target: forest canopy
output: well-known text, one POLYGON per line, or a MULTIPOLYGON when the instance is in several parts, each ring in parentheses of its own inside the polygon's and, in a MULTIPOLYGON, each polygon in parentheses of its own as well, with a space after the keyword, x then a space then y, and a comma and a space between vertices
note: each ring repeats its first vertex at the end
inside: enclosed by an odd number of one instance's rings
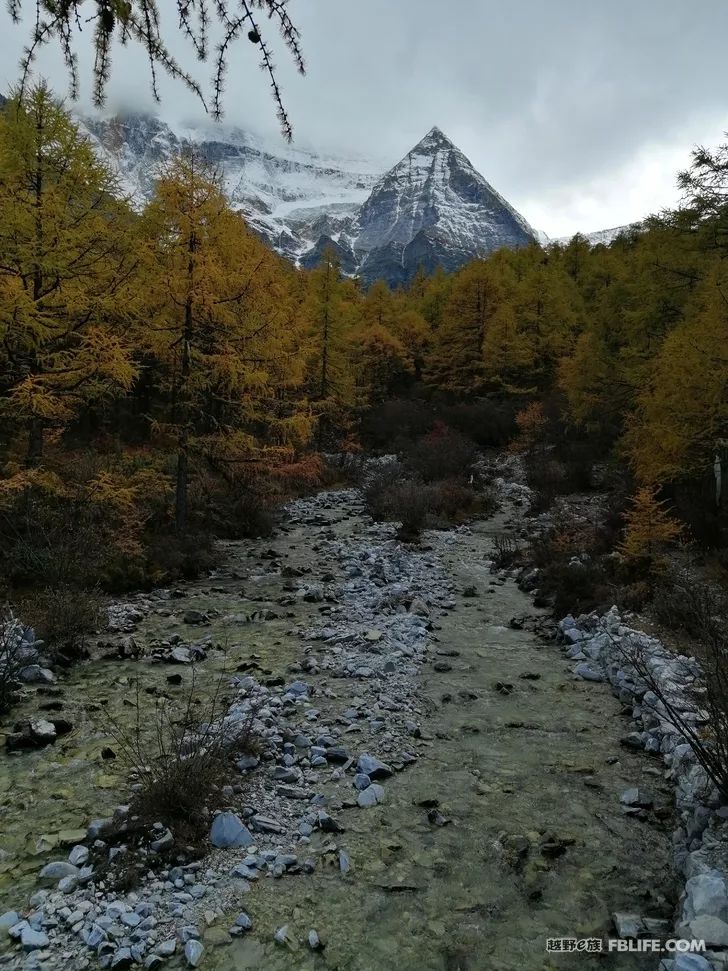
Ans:
POLYGON ((613 457, 628 466, 638 488, 674 497, 689 520, 692 506, 712 508, 713 464, 728 439, 727 149, 696 152, 692 168, 681 177, 686 203, 620 236, 611 246, 592 246, 579 235, 566 244, 502 250, 452 273, 418 274, 409 288, 393 291, 380 281, 367 289, 343 275, 331 250, 313 271, 298 269, 271 251, 229 206, 214 170, 193 152, 185 152, 158 174, 155 193, 141 213, 132 208, 61 104, 42 83, 6 105, 0 120, 0 418, 0 528, 10 555, 10 583, 29 582, 49 556, 62 522, 95 534, 102 584, 130 584, 185 569, 185 550, 200 547, 199 538, 259 529, 261 509, 319 475, 318 452, 356 446, 372 411, 399 397, 434 405, 478 400, 537 403, 564 441, 589 442, 594 461, 613 457), (175 536, 173 560, 158 538, 175 536))

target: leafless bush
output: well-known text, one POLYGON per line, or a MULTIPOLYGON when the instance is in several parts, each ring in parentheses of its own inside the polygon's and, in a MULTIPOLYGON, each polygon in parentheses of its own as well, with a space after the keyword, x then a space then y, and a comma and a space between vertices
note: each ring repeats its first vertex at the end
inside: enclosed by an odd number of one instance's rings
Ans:
POLYGON ((118 755, 136 782, 129 813, 145 823, 161 822, 188 839, 197 840, 206 832, 211 804, 221 788, 229 781, 233 757, 254 749, 252 729, 256 709, 251 708, 249 715, 233 724, 225 716, 226 706, 222 697, 224 676, 220 677, 209 701, 203 698, 193 671, 192 682, 181 704, 165 699, 156 702, 152 711, 144 702, 137 682, 132 723, 127 726, 108 715, 108 730, 116 745, 118 755), (201 721, 200 709, 204 706, 205 715, 201 721))
POLYGON ((477 455, 477 449, 474 442, 460 432, 438 422, 432 431, 410 446, 405 455, 406 464, 427 483, 448 479, 455 479, 465 477, 469 474, 477 455))
POLYGON ((362 482, 363 477, 366 466, 366 459, 362 453, 356 452, 339 452, 337 453, 325 453, 324 458, 324 482, 327 486, 340 483, 357 485, 362 482))
POLYGON ((19 674, 24 664, 21 656, 22 644, 21 628, 16 619, 11 616, 0 619, 0 714, 7 712, 13 705, 19 684, 19 674))
POLYGON ((503 569, 511 566, 518 561, 521 551, 516 540, 512 535, 502 534, 496 536, 494 540, 494 553, 492 558, 492 562, 495 569, 503 569))
POLYGON ((31 621, 34 628, 61 662, 69 662, 83 655, 87 636, 99 628, 102 622, 101 598, 92 590, 84 590, 68 584, 61 583, 37 592, 24 606, 23 613, 31 621))
POLYGON ((702 583, 687 570, 674 579, 674 589, 679 597, 677 610, 685 610, 685 625, 696 642, 699 666, 690 660, 669 656, 669 675, 664 675, 664 669, 637 638, 618 644, 619 654, 649 691, 642 702, 644 708, 651 708, 690 744, 697 760, 724 799, 728 802, 728 630, 726 626, 726 603, 723 596, 702 583))

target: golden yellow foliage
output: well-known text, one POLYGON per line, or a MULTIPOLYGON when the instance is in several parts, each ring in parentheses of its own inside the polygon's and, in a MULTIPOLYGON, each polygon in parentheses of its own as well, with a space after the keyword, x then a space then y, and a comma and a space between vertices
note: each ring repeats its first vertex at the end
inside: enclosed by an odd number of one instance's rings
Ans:
POLYGON ((619 550, 629 559, 655 558, 661 549, 677 540, 683 532, 683 526, 669 514, 667 501, 658 500, 659 487, 652 485, 645 485, 640 488, 632 499, 630 509, 624 514, 625 526, 624 537, 619 550))

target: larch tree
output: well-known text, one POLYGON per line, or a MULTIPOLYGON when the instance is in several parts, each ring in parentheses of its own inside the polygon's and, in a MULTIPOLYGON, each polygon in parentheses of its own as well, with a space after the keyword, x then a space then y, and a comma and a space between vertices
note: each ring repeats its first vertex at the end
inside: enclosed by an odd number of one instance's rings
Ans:
MULTIPOLYGON (((166 5, 174 17, 162 28, 159 0, 30 0, 29 37, 20 61, 21 73, 20 89, 22 94, 40 46, 52 43, 59 48, 69 73, 71 96, 76 99, 79 86, 78 61, 73 44, 85 24, 91 24, 93 31, 93 98, 98 107, 105 103, 107 85, 111 74, 113 44, 138 43, 145 52, 149 65, 152 94, 159 100, 157 71, 162 71, 187 87, 207 107, 205 93, 193 76, 171 52, 176 40, 188 41, 194 60, 208 62, 212 51, 214 64, 211 98, 213 116, 220 118, 230 50, 237 41, 245 39, 258 50, 261 68, 267 76, 282 130, 287 139, 292 139, 292 128, 284 106, 270 47, 260 21, 264 17, 275 24, 299 72, 304 75, 305 67, 299 33, 288 12, 288 0, 216 0, 212 4, 202 0, 176 0, 166 5)), ((25 0, 8 0, 10 15, 17 24, 23 23, 25 0)))
POLYGON ((728 303, 725 296, 728 286, 725 273, 719 263, 702 286, 702 308, 669 334, 652 364, 650 376, 637 396, 634 415, 630 419, 625 440, 625 448, 640 481, 670 483, 689 476, 702 475, 711 468, 716 452, 728 438, 728 303))
POLYGON ((319 446, 323 444, 332 429, 340 426, 353 401, 353 380, 347 334, 348 316, 343 298, 339 264, 334 249, 329 247, 324 251, 320 265, 308 275, 305 307, 310 337, 307 349, 309 357, 307 384, 311 401, 318 420, 317 435, 319 446))
POLYGON ((136 375, 127 333, 134 313, 136 264, 129 208, 119 199, 116 182, 45 85, 35 86, 21 105, 16 98, 6 105, 0 121, 0 360, 1 364, 0 394, 6 414, 26 429, 26 463, 34 467, 42 462, 45 429, 65 427, 85 405, 128 391, 136 375))
POLYGON ((458 393, 478 394, 484 390, 487 380, 484 353, 487 333, 494 313, 503 301, 504 295, 500 275, 488 261, 476 260, 455 274, 440 326, 434 331, 432 352, 426 374, 426 380, 442 389, 458 393))
POLYGON ((150 317, 140 336, 159 370, 166 403, 161 423, 173 437, 176 455, 175 492, 175 526, 182 535, 188 528, 188 495, 191 457, 197 455, 218 466, 236 467, 259 460, 266 448, 272 454, 306 438, 311 428, 308 414, 285 403, 285 391, 303 381, 303 364, 291 315, 290 295, 280 261, 248 231, 240 217, 229 209, 214 172, 192 151, 178 156, 158 182, 156 194, 144 213, 149 245, 147 280, 150 317))

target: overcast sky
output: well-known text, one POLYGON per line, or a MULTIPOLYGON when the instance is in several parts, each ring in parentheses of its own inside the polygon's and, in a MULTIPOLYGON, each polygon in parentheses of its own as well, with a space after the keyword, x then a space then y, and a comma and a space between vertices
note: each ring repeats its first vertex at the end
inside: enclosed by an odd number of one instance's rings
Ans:
MULTIPOLYGON (((688 162, 690 149, 697 143, 718 144, 728 126, 728 1, 719 0, 448 0, 290 0, 289 11, 302 32, 309 74, 298 77, 282 44, 272 37, 286 102, 300 146, 366 155, 382 160, 383 169, 399 160, 433 124, 440 126, 481 172, 535 227, 555 236, 621 225, 676 202, 675 173, 688 162)), ((226 98, 226 121, 261 132, 275 131, 275 113, 252 45, 242 40, 234 50, 226 98)), ((109 90, 109 108, 151 108, 144 56, 138 51, 119 49, 109 90)), ((23 29, 12 26, 4 4, 0 8, 0 82, 10 83, 26 37, 23 29)), ((178 83, 164 81, 159 113, 170 120, 200 120, 204 113, 178 83)), ((37 67, 63 92, 67 82, 58 56, 46 49, 37 67)), ((207 84, 211 66, 198 64, 185 40, 171 45, 181 62, 207 84)), ((91 86, 90 59, 80 40, 82 98, 88 100, 91 86)), ((171 0, 159 0, 161 8, 173 6, 171 0)))

